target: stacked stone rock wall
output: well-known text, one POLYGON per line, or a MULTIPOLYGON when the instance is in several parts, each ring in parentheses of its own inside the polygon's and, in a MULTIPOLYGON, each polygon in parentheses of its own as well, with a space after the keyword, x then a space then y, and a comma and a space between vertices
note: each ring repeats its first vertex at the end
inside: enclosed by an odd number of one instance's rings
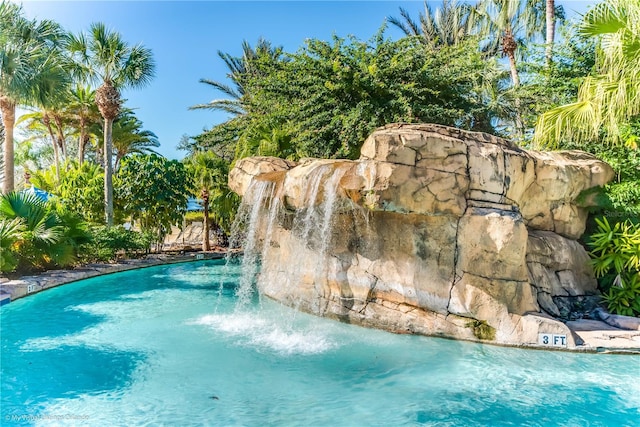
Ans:
POLYGON ((365 141, 359 161, 306 159, 299 164, 272 158, 252 158, 239 161, 230 176, 230 186, 243 195, 253 180, 271 180, 277 185, 283 213, 278 215, 267 236, 263 229, 264 248, 259 286, 266 295, 308 311, 346 321, 401 332, 485 340, 507 344, 535 343, 538 333, 570 333, 557 319, 563 309, 558 299, 594 295, 596 288, 586 252, 576 240, 585 229, 586 209, 576 201, 583 191, 604 184, 614 176, 609 166, 587 154, 575 151, 550 153, 521 150, 508 141, 487 134, 468 132, 442 126, 395 124, 377 130, 365 141), (331 232, 321 237, 317 232, 304 235, 293 224, 310 217, 309 211, 327 209, 327 188, 336 193, 338 201, 331 209, 331 232))

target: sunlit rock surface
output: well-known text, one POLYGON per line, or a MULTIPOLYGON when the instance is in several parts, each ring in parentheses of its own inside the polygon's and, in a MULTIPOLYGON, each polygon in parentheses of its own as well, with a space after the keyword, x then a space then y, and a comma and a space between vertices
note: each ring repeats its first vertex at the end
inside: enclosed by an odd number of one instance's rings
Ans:
POLYGON ((560 316, 559 300, 596 294, 596 284, 584 249, 576 240, 584 231, 589 197, 580 197, 584 191, 607 183, 614 175, 610 167, 589 154, 576 151, 548 153, 524 150, 499 137, 436 125, 393 124, 377 130, 365 141, 358 161, 305 159, 298 163, 275 158, 257 157, 239 160, 230 175, 230 188, 244 196, 244 211, 252 211, 253 242, 251 246, 262 263, 257 286, 266 295, 303 310, 349 322, 396 331, 517 345, 536 345, 540 333, 567 335, 567 346, 576 346, 568 328, 555 318, 560 316), (254 189, 260 181, 262 189, 257 197, 254 189), (271 191, 264 191, 264 183, 272 186, 271 191))

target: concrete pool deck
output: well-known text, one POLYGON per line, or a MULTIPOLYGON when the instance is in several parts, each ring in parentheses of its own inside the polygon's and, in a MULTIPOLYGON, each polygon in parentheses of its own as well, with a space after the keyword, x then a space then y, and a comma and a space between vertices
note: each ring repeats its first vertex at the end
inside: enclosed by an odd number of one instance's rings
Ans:
MULTIPOLYGON (((11 280, 0 276, 0 306, 18 299, 45 290, 65 284, 102 275, 148 267, 207 259, 220 259, 225 257, 226 252, 199 252, 180 255, 164 254, 150 254, 146 258, 125 260, 114 263, 98 263, 83 265, 72 269, 56 270, 50 270, 34 275, 26 276, 11 280)), ((566 322, 576 341, 576 347, 558 348, 552 350, 603 353, 631 354, 640 355, 640 318, 637 323, 637 329, 622 329, 600 320, 582 319, 566 322)), ((522 348, 543 348, 534 346, 523 345, 522 348)))

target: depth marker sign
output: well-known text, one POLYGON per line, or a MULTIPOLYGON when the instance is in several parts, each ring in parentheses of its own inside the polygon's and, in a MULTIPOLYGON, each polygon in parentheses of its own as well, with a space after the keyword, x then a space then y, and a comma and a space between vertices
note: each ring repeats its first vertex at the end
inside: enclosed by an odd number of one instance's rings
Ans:
POLYGON ((551 334, 539 333, 538 336, 538 344, 545 346, 556 347, 567 347, 567 342, 566 335, 562 334, 563 335, 557 334, 551 334))

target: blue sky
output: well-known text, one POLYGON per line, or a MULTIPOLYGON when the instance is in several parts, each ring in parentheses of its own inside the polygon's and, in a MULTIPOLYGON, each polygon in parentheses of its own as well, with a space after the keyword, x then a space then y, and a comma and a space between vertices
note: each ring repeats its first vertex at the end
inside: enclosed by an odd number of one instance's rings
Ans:
MULTIPOLYGON (((157 151, 170 158, 181 159, 186 153, 175 149, 183 135, 195 135, 226 119, 223 114, 205 110, 189 111, 187 107, 221 97, 212 88, 199 82, 200 77, 225 82, 227 69, 217 54, 218 49, 233 55, 240 54, 242 41, 246 40, 253 45, 261 36, 290 52, 302 47, 306 38, 330 39, 333 34, 343 37, 350 35, 366 40, 372 37, 388 16, 399 16, 399 7, 406 8, 415 19, 424 8, 422 0, 418 1, 38 1, 28 0, 22 2, 25 14, 30 18, 53 19, 69 31, 77 32, 86 30, 91 22, 102 22, 120 33, 129 44, 141 43, 152 50, 157 64, 156 77, 150 85, 142 89, 123 93, 129 107, 136 109, 136 114, 144 123, 144 128, 155 132, 162 146, 157 151)), ((564 6, 568 16, 583 12, 596 1, 555 0, 564 6)), ((387 31, 388 36, 396 38, 402 34, 391 26, 387 31)), ((434 9, 441 1, 429 2, 434 9)))

